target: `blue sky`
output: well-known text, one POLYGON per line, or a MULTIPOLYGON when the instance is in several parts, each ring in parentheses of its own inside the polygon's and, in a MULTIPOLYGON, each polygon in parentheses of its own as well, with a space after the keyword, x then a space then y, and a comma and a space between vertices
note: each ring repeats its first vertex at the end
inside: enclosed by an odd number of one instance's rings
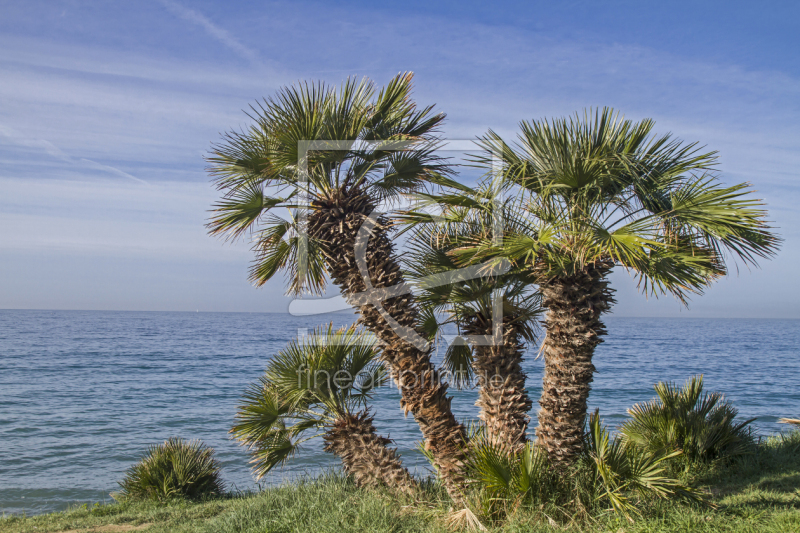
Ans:
POLYGON ((203 224, 216 194, 209 185, 202 157, 221 132, 247 124, 242 109, 285 84, 315 78, 337 83, 349 75, 368 76, 382 84, 399 71, 414 70, 418 103, 433 103, 448 114, 446 137, 470 140, 490 127, 510 138, 522 119, 564 115, 592 106, 613 106, 630 118, 654 117, 658 130, 719 150, 725 182, 753 182, 786 242, 777 258, 756 270, 742 269, 694 300, 688 312, 668 297, 645 300, 625 273, 614 274, 618 302, 614 312, 621 316, 800 317, 800 284, 797 280, 800 189, 800 4, 789 3, 561 2, 270 2, 151 1, 98 3, 56 0, 0 3, 0 308, 241 311, 286 311, 289 301, 279 280, 259 290, 245 281, 250 255, 246 244, 230 245, 205 235, 203 224))

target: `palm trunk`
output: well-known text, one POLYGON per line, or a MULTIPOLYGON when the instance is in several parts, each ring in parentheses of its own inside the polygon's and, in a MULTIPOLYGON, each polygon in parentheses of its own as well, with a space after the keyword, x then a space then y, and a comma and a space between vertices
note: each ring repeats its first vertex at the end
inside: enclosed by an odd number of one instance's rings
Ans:
POLYGON ((349 303, 357 307, 361 315, 360 322, 382 342, 382 359, 389 367, 401 393, 401 406, 405 413, 411 412, 420 426, 427 447, 433 454, 442 480, 450 495, 457 502, 461 501, 461 490, 465 433, 463 426, 453 416, 447 391, 431 361, 431 346, 421 346, 411 338, 416 332, 418 311, 413 296, 409 293, 391 297, 386 294, 367 304, 371 289, 401 287, 403 283, 399 262, 395 256, 384 220, 379 220, 369 233, 364 252, 365 257, 356 257, 356 241, 360 238, 359 231, 374 209, 374 205, 364 192, 344 190, 328 197, 315 199, 308 223, 309 235, 322 242, 329 274, 349 303), (370 288, 366 284, 365 273, 369 279, 370 288), (365 272, 359 267, 359 263, 366 266, 365 272))
MULTIPOLYGON (((480 409, 479 417, 486 425, 489 441, 510 453, 514 453, 523 447, 527 440, 527 429, 532 403, 525 388, 526 376, 521 367, 525 345, 521 335, 514 323, 505 323, 503 327, 503 340, 501 345, 476 345, 474 349, 475 357, 473 365, 477 378, 479 389, 479 397, 476 404, 480 409)), ((481 315, 475 315, 464 321, 461 328, 468 335, 492 336, 493 330, 491 319, 481 315)), ((507 322, 509 317, 503 319, 507 322)))
POLYGON ((612 261, 603 261, 586 267, 575 275, 548 280, 540 285, 544 305, 548 310, 545 321, 546 335, 542 348, 545 362, 545 371, 536 432, 538 443, 544 447, 553 463, 562 467, 572 465, 582 451, 582 437, 584 432, 590 386, 595 368, 592 363, 593 351, 607 331, 600 319, 602 313, 609 309, 614 300, 606 277, 613 266, 612 261))
POLYGON ((328 430, 323 437, 326 443, 324 449, 340 458, 345 472, 353 476, 358 486, 375 487, 385 485, 413 495, 417 485, 407 470, 403 467, 395 449, 387 448, 393 441, 377 434, 371 417, 367 411, 353 415, 348 415, 338 419, 328 430))

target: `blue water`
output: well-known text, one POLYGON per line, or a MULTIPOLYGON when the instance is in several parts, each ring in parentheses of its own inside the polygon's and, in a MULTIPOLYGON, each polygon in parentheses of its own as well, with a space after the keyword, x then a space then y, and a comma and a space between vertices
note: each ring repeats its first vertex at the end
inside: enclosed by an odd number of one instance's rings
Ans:
MULTIPOLYGON (((176 436, 199 439, 216 448, 228 486, 241 489, 255 488, 246 453, 227 437, 238 399, 245 387, 259 375, 271 355, 300 331, 330 321, 343 326, 355 318, 349 314, 297 317, 281 314, 34 311, 0 311, 0 512, 35 513, 63 509, 72 504, 109 500, 117 481, 148 445, 176 436)), ((609 336, 594 358, 598 370, 590 402, 612 427, 624 419, 627 407, 653 397, 652 383, 665 379, 681 381, 693 374, 704 373, 708 390, 724 391, 745 417, 757 417, 757 430, 766 435, 786 429, 776 422, 778 417, 800 415, 800 320, 727 320, 616 318, 608 317, 609 336)), ((414 419, 402 417, 395 388, 381 388, 374 402, 378 430, 394 439, 407 465, 421 472, 428 464, 414 448, 420 436, 414 419)), ((313 445, 287 468, 272 475, 266 482, 276 482, 335 464, 334 459, 313 445)), ((533 350, 526 362, 531 396, 538 399, 543 364, 533 350)), ((461 419, 475 417, 475 391, 455 392, 454 408, 461 419)))

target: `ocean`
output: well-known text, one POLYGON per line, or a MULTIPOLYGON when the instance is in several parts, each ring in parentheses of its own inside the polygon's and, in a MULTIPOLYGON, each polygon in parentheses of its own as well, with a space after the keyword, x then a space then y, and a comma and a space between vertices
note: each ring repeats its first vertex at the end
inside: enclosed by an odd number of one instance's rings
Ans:
MULTIPOLYGON (((256 490, 246 452, 227 436, 242 391, 261 374, 270 356, 301 332, 321 324, 347 325, 355 319, 351 313, 297 317, 286 314, 44 311, 0 310, 0 512, 33 514, 64 509, 72 505, 107 501, 127 468, 151 445, 173 436, 201 440, 216 449, 227 485, 234 490, 256 490)), ((610 333, 595 352, 596 371, 590 404, 612 428, 622 422, 630 405, 653 398, 653 384, 661 379, 682 382, 694 374, 705 374, 706 389, 724 392, 745 418, 756 417, 756 432, 765 436, 788 429, 777 422, 779 417, 800 416, 800 320, 622 318, 611 315, 606 321, 610 333)), ((394 440, 407 466, 422 474, 430 466, 415 448, 421 436, 412 417, 404 418, 399 408, 399 393, 393 386, 379 389, 373 403, 378 431, 394 440)), ((313 444, 287 466, 262 480, 262 485, 283 482, 336 466, 336 459, 313 444)), ((536 358, 537 346, 531 346, 525 363, 530 394, 534 402, 539 396, 543 362, 536 358)), ((453 391, 456 415, 463 420, 476 417, 475 390, 453 391)), ((535 404, 530 427, 535 427, 535 404)))

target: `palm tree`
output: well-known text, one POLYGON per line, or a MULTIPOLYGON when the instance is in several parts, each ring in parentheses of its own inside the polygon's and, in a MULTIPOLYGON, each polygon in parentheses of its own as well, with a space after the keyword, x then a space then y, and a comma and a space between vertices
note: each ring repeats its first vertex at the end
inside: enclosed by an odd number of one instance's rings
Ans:
POLYGON ((375 214, 380 205, 397 201, 402 195, 436 185, 456 185, 446 177, 449 167, 434 152, 438 142, 435 133, 445 115, 432 113, 432 107, 417 109, 411 98, 411 73, 398 75, 376 96, 372 82, 347 80, 337 91, 321 83, 283 88, 277 95, 254 107, 251 116, 255 123, 245 131, 228 133, 209 158, 212 174, 223 196, 209 225, 211 233, 237 237, 251 231, 255 236, 256 259, 251 269, 251 280, 261 286, 280 271, 288 272, 290 293, 322 293, 328 277, 360 314, 360 322, 383 343, 382 356, 400 389, 402 410, 414 414, 451 497, 458 498, 464 430, 451 411, 447 390, 431 360, 431 346, 418 334, 416 303, 405 289, 386 218, 375 214))
POLYGON ((334 331, 330 325, 327 330, 317 329, 308 340, 295 340, 272 358, 264 376, 248 389, 236 415, 238 422, 231 431, 235 438, 251 449, 256 474, 259 479, 297 453, 303 443, 320 436, 326 441, 324 449, 340 458, 345 472, 353 477, 359 486, 388 486, 413 493, 415 482, 401 463, 396 451, 387 447, 392 441, 377 434, 367 402, 375 388, 384 384, 388 378, 383 365, 377 361, 378 352, 373 340, 351 327, 334 331))
POLYGON ((445 224, 427 224, 411 211, 401 218, 417 226, 411 238, 411 252, 405 262, 409 281, 418 287, 424 325, 428 326, 430 336, 434 336, 444 324, 452 323, 457 326, 459 335, 452 341, 445 354, 444 365, 459 388, 477 377, 479 418, 485 425, 488 441, 508 453, 520 451, 527 441, 528 414, 532 404, 525 387, 526 375, 521 366, 527 342, 535 341, 535 321, 540 313, 540 298, 531 289, 531 279, 524 272, 475 269, 467 274, 461 271, 450 253, 464 240, 488 234, 491 222, 469 210, 459 209, 450 213, 445 224))
MULTIPOLYGON (((740 260, 749 266, 775 254, 780 240, 766 223, 762 201, 751 198, 747 183, 724 187, 717 177, 715 152, 705 153, 695 144, 685 144, 669 135, 652 136, 654 122, 648 119, 637 123, 620 118, 611 108, 581 117, 525 122, 513 147, 492 131, 477 141, 483 151, 473 162, 486 169, 490 189, 510 196, 519 208, 504 211, 517 229, 506 233, 498 245, 487 238, 477 240, 453 252, 461 262, 505 259, 535 275, 547 313, 544 323, 546 335, 541 348, 546 362, 536 436, 557 466, 572 465, 580 453, 594 366, 591 359, 606 330, 601 318, 614 302, 608 276, 614 267, 624 268, 636 278, 643 294, 672 294, 685 305, 690 294, 701 294, 706 286, 727 273, 726 259, 740 260)), ((491 211, 494 202, 480 202, 464 195, 444 195, 439 202, 491 211)))

